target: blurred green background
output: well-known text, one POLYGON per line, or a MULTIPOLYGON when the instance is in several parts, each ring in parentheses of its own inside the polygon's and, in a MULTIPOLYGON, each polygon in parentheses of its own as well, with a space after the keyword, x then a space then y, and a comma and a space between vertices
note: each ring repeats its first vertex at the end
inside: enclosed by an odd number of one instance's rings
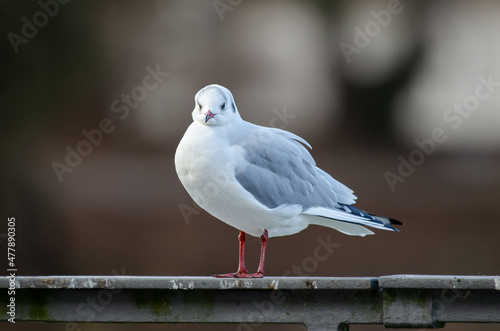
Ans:
MULTIPOLYGON (((1 1, 0 24, 4 38, 0 46, 2 118, 1 125, 1 201, 0 250, 6 251, 7 217, 16 216, 18 275, 111 275, 113 270, 129 275, 211 275, 237 269, 237 231, 196 208, 176 177, 173 159, 176 147, 191 120, 194 94, 204 86, 215 82, 231 89, 243 119, 262 125, 280 127, 300 135, 312 144, 317 165, 355 191, 359 208, 405 221, 400 234, 381 231, 366 238, 349 237, 327 228, 311 227, 297 235, 269 240, 266 274, 277 277, 309 261, 321 238, 340 244, 328 260, 305 266, 310 276, 375 276, 404 273, 419 274, 499 275, 500 123, 500 3, 495 1, 261 1, 60 1, 1 1), (111 133, 102 133, 103 120, 111 133)), ((143 330, 236 330, 236 325, 208 326, 145 325, 143 330)), ((65 324, 2 324, 2 330, 65 330, 65 324)), ((259 241, 253 237, 248 243, 247 264, 250 270, 257 268, 259 241)), ((81 330, 135 330, 138 326, 81 324, 81 330)), ((444 330, 500 330, 498 325, 449 325, 444 330)), ((257 330, 303 330, 303 326, 261 326, 257 330)), ((382 326, 353 326, 352 330, 383 330, 382 326)))

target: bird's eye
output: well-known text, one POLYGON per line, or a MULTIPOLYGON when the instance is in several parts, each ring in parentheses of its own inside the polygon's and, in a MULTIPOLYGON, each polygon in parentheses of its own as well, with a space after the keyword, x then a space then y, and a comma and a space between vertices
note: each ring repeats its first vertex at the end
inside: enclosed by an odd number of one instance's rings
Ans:
POLYGON ((201 110, 202 108, 201 104, 198 103, 198 109, 201 110))
POLYGON ((226 103, 224 103, 221 105, 221 109, 224 110, 226 106, 226 103))

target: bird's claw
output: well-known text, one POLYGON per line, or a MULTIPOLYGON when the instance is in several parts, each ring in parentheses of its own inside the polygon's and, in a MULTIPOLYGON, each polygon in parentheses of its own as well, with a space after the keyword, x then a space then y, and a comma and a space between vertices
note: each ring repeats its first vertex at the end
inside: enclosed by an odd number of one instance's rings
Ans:
POLYGON ((263 273, 261 272, 250 274, 247 272, 235 272, 237 273, 218 274, 217 274, 212 277, 219 278, 263 278, 263 273))

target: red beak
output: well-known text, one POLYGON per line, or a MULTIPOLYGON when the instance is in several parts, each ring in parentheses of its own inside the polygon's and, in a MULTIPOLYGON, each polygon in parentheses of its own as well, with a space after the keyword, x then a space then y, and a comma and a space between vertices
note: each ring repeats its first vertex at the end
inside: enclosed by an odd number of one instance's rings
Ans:
POLYGON ((206 114, 205 123, 210 119, 214 117, 216 115, 209 110, 206 114))

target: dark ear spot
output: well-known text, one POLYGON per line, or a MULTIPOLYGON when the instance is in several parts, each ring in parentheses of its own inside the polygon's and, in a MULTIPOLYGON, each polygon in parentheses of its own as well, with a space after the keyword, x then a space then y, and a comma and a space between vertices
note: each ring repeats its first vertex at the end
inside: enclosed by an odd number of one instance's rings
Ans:
POLYGON ((233 102, 232 101, 231 106, 234 114, 236 111, 235 106, 233 102))

